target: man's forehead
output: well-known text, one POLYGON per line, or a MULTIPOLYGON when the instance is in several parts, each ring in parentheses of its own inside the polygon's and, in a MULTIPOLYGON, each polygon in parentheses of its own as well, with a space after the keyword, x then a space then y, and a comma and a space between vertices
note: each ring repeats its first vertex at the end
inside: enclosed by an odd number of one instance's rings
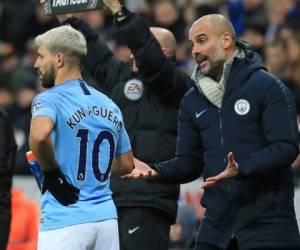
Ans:
POLYGON ((49 54, 50 52, 46 45, 42 44, 41 44, 38 49, 38 53, 49 54))
POLYGON ((203 35, 203 36, 207 36, 210 32, 209 26, 207 21, 203 20, 204 21, 200 20, 192 26, 189 32, 189 36, 190 38, 203 35))
POLYGON ((46 48, 44 44, 41 44, 38 48, 38 52, 41 52, 46 50, 46 48))

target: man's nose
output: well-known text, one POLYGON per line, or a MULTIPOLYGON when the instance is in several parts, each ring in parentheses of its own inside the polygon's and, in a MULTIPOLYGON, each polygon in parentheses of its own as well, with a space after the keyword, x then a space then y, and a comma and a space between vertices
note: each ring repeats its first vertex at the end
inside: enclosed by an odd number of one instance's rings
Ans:
POLYGON ((199 54, 199 48, 196 47, 198 46, 194 46, 191 51, 191 52, 194 58, 195 57, 199 54))
POLYGON ((39 68, 37 60, 34 64, 34 69, 37 70, 39 68))
POLYGON ((192 54, 192 55, 195 60, 198 56, 199 57, 200 54, 202 54, 198 51, 194 51, 193 49, 192 54))

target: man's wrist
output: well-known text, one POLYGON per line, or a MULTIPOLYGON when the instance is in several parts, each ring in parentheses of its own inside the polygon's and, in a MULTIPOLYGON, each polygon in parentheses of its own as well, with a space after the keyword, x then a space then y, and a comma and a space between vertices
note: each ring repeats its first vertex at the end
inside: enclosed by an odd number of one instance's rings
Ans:
POLYGON ((59 170, 58 168, 55 168, 50 170, 44 171, 43 169, 43 173, 46 178, 49 177, 50 177, 50 178, 58 175, 60 171, 59 170))
POLYGON ((122 10, 122 5, 120 4, 121 5, 117 5, 110 8, 112 12, 113 15, 117 14, 118 12, 122 10))
POLYGON ((120 4, 120 7, 114 12, 113 13, 114 19, 115 17, 116 22, 121 22, 126 19, 127 16, 129 12, 125 6, 121 6, 120 4))
POLYGON ((62 22, 60 23, 63 25, 69 24, 72 25, 75 21, 79 20, 75 17, 73 16, 71 16, 67 18, 62 22))
POLYGON ((158 172, 156 164, 148 164, 150 168, 156 171, 157 172, 158 172))

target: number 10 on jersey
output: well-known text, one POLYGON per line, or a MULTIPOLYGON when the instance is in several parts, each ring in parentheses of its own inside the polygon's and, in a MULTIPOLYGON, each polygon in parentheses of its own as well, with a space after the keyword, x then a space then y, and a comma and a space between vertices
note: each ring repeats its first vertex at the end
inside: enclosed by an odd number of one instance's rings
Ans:
MULTIPOLYGON (((115 143, 114 138, 111 132, 107 131, 101 131, 98 135, 92 147, 92 163, 93 173, 96 179, 100 182, 106 181, 109 175, 114 156, 115 148, 115 143), (109 160, 107 168, 104 173, 101 172, 99 164, 101 155, 100 147, 104 140, 107 140, 109 147, 109 160)), ((80 138, 80 142, 79 163, 78 167, 77 180, 81 181, 85 180, 86 172, 87 152, 89 136, 89 129, 79 129, 76 136, 80 138)))

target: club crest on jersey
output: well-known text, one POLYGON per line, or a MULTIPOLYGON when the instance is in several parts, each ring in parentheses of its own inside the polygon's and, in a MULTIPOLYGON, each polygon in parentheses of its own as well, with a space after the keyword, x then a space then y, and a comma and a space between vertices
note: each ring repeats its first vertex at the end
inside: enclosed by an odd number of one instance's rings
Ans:
POLYGON ((136 79, 129 79, 131 80, 127 81, 124 87, 124 94, 126 97, 128 99, 132 101, 136 101, 140 99, 142 96, 144 91, 144 87, 142 82, 140 80, 136 79))
POLYGON ((234 107, 235 111, 237 114, 242 116, 247 114, 250 110, 250 105, 248 101, 244 99, 240 99, 236 101, 234 107))
POLYGON ((34 105, 33 106, 31 110, 32 114, 33 114, 39 109, 43 106, 42 105, 41 103, 37 103, 34 105))

